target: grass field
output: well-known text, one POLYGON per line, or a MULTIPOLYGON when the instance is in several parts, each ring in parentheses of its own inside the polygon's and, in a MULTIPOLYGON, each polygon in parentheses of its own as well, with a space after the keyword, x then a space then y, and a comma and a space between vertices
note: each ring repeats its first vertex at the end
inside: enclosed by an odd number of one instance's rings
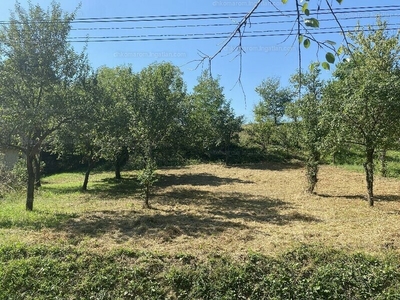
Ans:
MULTIPOLYGON (((195 259, 198 264, 210 264, 210 257, 227 257, 233 264, 255 254, 280 260, 289 251, 306 247, 320 251, 338 251, 348 257, 362 253, 384 261, 391 257, 400 257, 400 180, 389 178, 375 178, 376 205, 371 209, 365 199, 365 182, 363 174, 331 166, 322 166, 315 195, 305 193, 305 172, 300 163, 282 164, 273 163, 226 167, 217 163, 158 170, 159 178, 154 189, 154 195, 151 201, 152 209, 144 209, 134 173, 125 173, 123 181, 115 181, 110 173, 97 173, 91 176, 88 192, 79 191, 84 175, 78 173, 54 175, 43 179, 43 185, 37 193, 34 205, 34 212, 25 212, 23 194, 15 193, 0 201, 0 246, 3 250, 3 266, 16 262, 11 249, 21 249, 33 257, 37 257, 39 249, 63 249, 73 256, 78 254, 93 257, 110 255, 115 268, 115 253, 131 253, 164 257, 163 263, 174 265, 183 258, 195 259)), ((141 299, 137 294, 121 294, 102 298, 141 299)), ((173 294, 168 293, 169 298, 190 299, 188 292, 180 294, 180 289, 173 294)), ((163 270, 164 278, 180 278, 174 270, 168 269, 167 275, 163 270)), ((400 276, 397 270, 395 283, 399 286, 400 276)), ((343 296, 331 299, 350 299, 343 296)), ((368 299, 360 296, 351 299, 368 299)), ((80 298, 74 294, 68 298, 80 298)), ((224 299, 238 299, 232 296, 224 299)))

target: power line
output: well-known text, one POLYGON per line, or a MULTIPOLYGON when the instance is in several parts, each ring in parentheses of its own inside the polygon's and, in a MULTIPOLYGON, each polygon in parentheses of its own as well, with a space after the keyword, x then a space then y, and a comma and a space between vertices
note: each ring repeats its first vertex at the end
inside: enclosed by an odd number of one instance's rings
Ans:
MULTIPOLYGON (((87 39, 83 37, 76 37, 69 40, 71 42, 81 43, 92 42, 100 43, 101 42, 134 42, 157 41, 165 41, 188 40, 199 40, 222 39, 228 38, 231 34, 231 32, 220 32, 216 33, 206 33, 184 34, 158 35, 144 35, 122 36, 112 36, 94 37, 87 39)), ((298 35, 290 30, 284 29, 282 30, 257 30, 246 32, 246 38, 263 37, 295 36, 298 35)), ((338 34, 343 33, 339 27, 328 27, 312 33, 315 35, 328 34, 338 34)), ((387 30, 400 30, 400 23, 395 24, 388 24, 387 30)), ((346 32, 355 31, 353 27, 349 26, 342 27, 346 32), (345 29, 351 28, 351 30, 347 30, 345 29)), ((363 29, 363 31, 369 31, 369 29, 363 29)))
MULTIPOLYGON (((198 32, 155 34, 150 34, 151 30, 196 29, 208 28, 213 29, 227 27, 231 27, 236 24, 232 22, 232 18, 242 17, 245 13, 240 13, 232 12, 230 13, 179 14, 124 17, 120 16, 106 17, 77 18, 70 23, 74 25, 82 24, 121 23, 137 23, 144 22, 157 24, 126 26, 104 26, 82 27, 72 27, 71 32, 94 31, 119 31, 124 30, 145 31, 145 34, 129 35, 77 36, 71 36, 68 42, 79 43, 122 42, 141 41, 164 41, 187 40, 224 39, 229 37, 233 31, 225 32, 198 32), (203 20, 228 20, 231 22, 204 23, 203 20), (175 24, 159 24, 166 21, 173 22, 175 24)), ((374 13, 380 13, 391 12, 390 17, 400 17, 400 5, 379 5, 377 6, 370 6, 350 7, 346 8, 338 7, 334 12, 340 20, 353 20, 355 15, 359 15, 356 19, 369 19, 375 17, 374 13)), ((286 24, 293 23, 293 18, 289 19, 297 14, 296 10, 287 10, 279 12, 275 10, 269 11, 257 11, 253 13, 252 17, 259 21, 251 22, 251 26, 278 24, 282 25, 286 24), (258 20, 261 18, 265 20, 258 20)), ((285 29, 269 29, 246 31, 246 37, 263 37, 286 36, 295 35, 289 27, 285 29)), ((318 34, 341 33, 340 27, 335 27, 312 29, 312 34, 318 34)), ((317 16, 324 16, 332 14, 328 9, 321 9, 316 11, 317 16)), ((322 17, 318 21, 323 22, 334 21, 334 18, 322 17)), ((388 30, 398 30, 397 24, 392 24, 388 30)), ((342 26, 346 31, 350 31, 350 26, 342 26)), ((2 21, 0 24, 10 24, 10 22, 2 21)))
MULTIPOLYGON (((138 21, 142 22, 175 21, 203 20, 218 19, 230 19, 236 17, 241 17, 248 12, 232 12, 230 13, 215 13, 193 14, 181 14, 159 15, 138 16, 130 17, 115 16, 113 17, 95 17, 77 18, 71 21, 70 24, 85 23, 92 23, 129 22, 138 21)), ((380 12, 391 11, 400 9, 400 5, 384 5, 382 6, 360 6, 343 8, 339 7, 335 9, 335 13, 339 14, 344 13, 363 13, 380 12)), ((291 17, 296 15, 296 10, 285 10, 278 12, 274 9, 269 11, 257 11, 253 13, 252 18, 267 17, 291 17)), ((331 14, 330 10, 322 8, 316 11, 317 14, 322 15, 331 14)), ((0 21, 0 24, 10 24, 10 21, 0 21)), ((46 22, 44 23, 53 23, 52 21, 46 22)))
MULTIPOLYGON (((190 40, 223 39, 227 39, 232 32, 227 32, 190 33, 178 34, 151 34, 129 35, 115 35, 88 37, 75 37, 71 38, 70 42, 100 42, 163 41, 190 40)), ((107 27, 73 28, 77 31, 87 30, 85 31, 126 30, 134 30, 136 31, 147 30, 192 29, 226 27, 232 27, 232 22, 226 23, 189 23, 175 22, 175 24, 161 25, 144 25, 112 27, 107 27)), ((358 14, 358 19, 368 19, 373 17, 373 13, 382 13, 390 11, 392 17, 400 16, 400 5, 396 6, 373 6, 341 8, 335 12, 340 20, 347 20, 354 19, 354 14, 358 14)), ((150 18, 153 22, 160 21, 191 21, 195 20, 200 21, 206 17, 207 20, 224 19, 234 16, 243 15, 243 13, 220 13, 218 14, 201 14, 179 15, 147 16, 131 17, 134 19, 148 22, 150 18)), ((260 18, 269 19, 274 18, 279 20, 271 20, 251 22, 252 26, 276 24, 286 24, 293 23, 293 20, 286 20, 297 12, 293 10, 288 10, 278 13, 274 11, 253 12, 252 18, 260 18)), ((290 29, 277 29, 273 30, 261 30, 246 33, 246 37, 262 37, 289 36, 293 34, 290 29)), ((112 23, 114 19, 124 23, 133 21, 124 17, 109 17, 107 18, 83 18, 76 21, 94 22, 100 20, 103 22, 112 23)), ((318 31, 313 30, 313 34, 342 33, 339 27, 334 28, 325 28, 325 31, 318 31)), ((328 9, 318 10, 318 16, 331 14, 328 9)), ((324 17, 326 18, 319 18, 320 22, 334 21, 334 18, 324 17)), ((393 27, 388 30, 395 30, 399 28, 393 27)), ((343 25, 343 29, 347 30, 349 28, 343 25)))
MULTIPOLYGON (((93 27, 73 28, 70 30, 75 31, 93 31, 116 30, 134 30, 165 29, 190 28, 215 27, 232 26, 232 23, 209 23, 207 24, 189 24, 167 25, 143 26, 118 27, 93 27)), ((252 22, 251 24, 252 26, 256 25, 279 24, 289 23, 293 23, 293 20, 279 20, 275 21, 270 21, 252 22)), ((334 18, 322 18, 318 21, 323 22, 330 21, 334 21, 334 18)), ((348 17, 341 17, 340 20, 354 20, 354 16, 350 16, 348 17)), ((361 16, 356 19, 370 19, 376 17, 368 16, 361 16)), ((398 14, 391 14, 391 17, 400 17, 400 10, 398 14)))
MULTIPOLYGON (((167 21, 179 21, 221 19, 230 19, 234 17, 241 17, 247 13, 246 11, 241 13, 211 13, 203 14, 157 15, 147 16, 125 17, 106 17, 78 18, 71 22, 73 23, 83 23, 126 22, 139 21, 144 22, 167 21)), ((400 5, 385 5, 383 6, 365 6, 359 7, 337 8, 334 13, 360 13, 383 12, 400 9, 400 5)), ((297 10, 286 10, 278 12, 274 9, 269 11, 255 11, 252 16, 252 18, 267 17, 281 17, 283 16, 288 17, 297 16, 297 10)), ((331 14, 330 9, 321 9, 316 12, 322 15, 331 14)))

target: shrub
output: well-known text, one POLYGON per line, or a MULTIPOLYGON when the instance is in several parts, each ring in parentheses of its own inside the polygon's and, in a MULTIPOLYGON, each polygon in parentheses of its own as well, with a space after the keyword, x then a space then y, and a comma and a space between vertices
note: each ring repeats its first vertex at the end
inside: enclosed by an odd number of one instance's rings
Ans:
POLYGON ((25 185, 27 178, 26 170, 24 167, 24 162, 21 158, 17 163, 12 170, 6 167, 3 161, 3 156, 0 156, 0 198, 3 198, 6 194, 21 188, 25 185))

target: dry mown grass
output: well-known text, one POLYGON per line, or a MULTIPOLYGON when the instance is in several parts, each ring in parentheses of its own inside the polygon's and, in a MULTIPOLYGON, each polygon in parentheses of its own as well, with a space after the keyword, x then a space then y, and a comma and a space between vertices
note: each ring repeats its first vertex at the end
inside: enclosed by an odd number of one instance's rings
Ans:
MULTIPOLYGON (((175 169, 164 169, 159 171, 160 176, 152 203, 153 209, 142 209, 142 201, 137 194, 115 188, 112 193, 83 194, 60 204, 60 210, 67 207, 69 212, 75 214, 53 227, 47 227, 27 232, 23 227, 7 229, 9 235, 33 243, 62 243, 97 249, 101 251, 121 246, 140 250, 173 253, 188 253, 198 256, 212 252, 228 252, 237 256, 249 251, 272 255, 299 243, 321 244, 353 251, 362 251, 377 253, 387 250, 400 251, 400 186, 398 180, 377 178, 375 188, 377 201, 375 208, 369 208, 364 198, 365 188, 364 175, 330 166, 322 166, 315 196, 304 192, 305 180, 303 168, 297 164, 280 165, 274 164, 227 167, 213 164, 192 166, 175 169)), ((105 178, 98 175, 92 178, 93 186, 105 178)), ((47 185, 50 189, 52 185, 51 179, 47 185)))

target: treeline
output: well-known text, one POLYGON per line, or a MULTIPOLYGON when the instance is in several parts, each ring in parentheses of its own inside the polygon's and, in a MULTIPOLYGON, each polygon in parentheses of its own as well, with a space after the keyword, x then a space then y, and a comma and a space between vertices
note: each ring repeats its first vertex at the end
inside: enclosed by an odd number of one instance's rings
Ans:
MULTIPOLYGON (((210 159, 218 157, 228 163, 232 161, 232 148, 243 154, 250 149, 268 156, 272 146, 289 155, 297 152, 305 160, 308 180, 308 191, 313 192, 318 180, 318 166, 325 157, 333 156, 351 145, 356 145, 363 150, 369 204, 373 205, 374 160, 378 151, 384 153, 389 149, 396 148, 399 135, 400 100, 399 33, 389 35, 386 24, 378 18, 376 26, 371 26, 368 35, 359 29, 348 35, 348 46, 339 48, 337 55, 345 59, 337 63, 332 79, 324 82, 320 77, 320 67, 318 63, 311 64, 308 71, 300 70, 291 77, 291 87, 282 88, 278 79, 270 78, 263 81, 256 89, 262 100, 254 109, 255 123, 243 126, 243 116, 236 116, 224 94, 218 78, 214 78, 206 71, 201 74, 192 92, 188 92, 180 69, 170 63, 155 63, 136 73, 129 66, 107 67, 92 70, 85 53, 76 53, 67 39, 75 13, 64 13, 58 4, 53 3, 48 11, 31 4, 26 11, 17 3, 9 22, 0 31, 0 146, 20 150, 26 156, 27 182, 27 210, 33 210, 35 185, 40 185, 40 154, 44 151, 63 157, 77 155, 87 167, 82 189, 87 190, 90 172, 101 159, 114 165, 116 179, 121 177, 121 169, 129 159, 140 171, 138 178, 143 187, 147 206, 151 187, 156 180, 155 171, 160 165, 179 164, 189 159, 210 159), (238 144, 240 133, 243 140, 238 144)), ((329 56, 331 63, 335 59, 329 56)))
POLYGON ((58 3, 51 3, 51 9, 45 11, 40 6, 29 4, 29 9, 25 10, 17 3, 9 23, 2 28, 0 34, 0 100, 0 110, 1 146, 20 150, 26 158, 27 180, 27 210, 33 210, 34 188, 40 185, 40 154, 44 151, 62 156, 79 155, 87 166, 82 189, 87 190, 90 172, 99 160, 107 160, 114 164, 117 178, 121 177, 121 168, 130 156, 142 171, 138 177, 145 190, 147 207, 150 187, 155 180, 154 172, 159 164, 175 163, 188 158, 201 158, 211 151, 223 150, 225 161, 229 162, 229 149, 242 127, 243 117, 237 117, 225 97, 219 79, 213 78, 206 72, 202 73, 192 93, 188 93, 180 69, 170 63, 155 63, 136 73, 128 66, 111 68, 105 67, 92 71, 85 53, 76 53, 67 39, 76 12, 69 14, 63 12, 58 3))

